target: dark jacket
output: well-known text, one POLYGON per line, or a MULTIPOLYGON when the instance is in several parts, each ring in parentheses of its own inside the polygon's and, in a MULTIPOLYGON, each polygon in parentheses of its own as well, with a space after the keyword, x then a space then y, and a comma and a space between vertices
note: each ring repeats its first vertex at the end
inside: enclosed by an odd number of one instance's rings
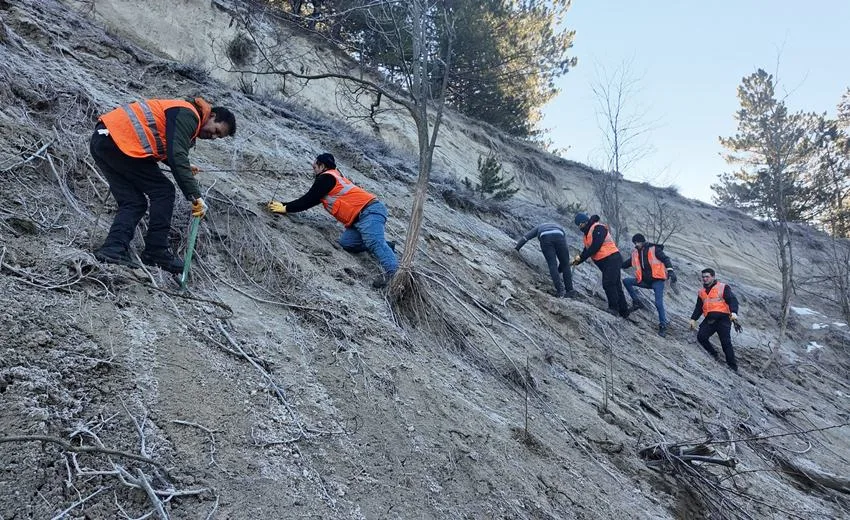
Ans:
MULTIPOLYGON (((723 294, 723 298, 729 306, 731 312, 737 314, 739 307, 739 303, 732 291, 730 286, 726 283, 723 294)), ((692 320, 697 320, 702 313, 703 303, 698 294, 695 307, 691 317, 692 320)), ((722 313, 713 312, 706 315, 707 320, 729 319, 728 315, 722 313)), ((718 282, 715 280, 709 285, 704 285, 706 292, 710 291, 713 286, 718 282)))
MULTIPOLYGON (((664 246, 657 244, 646 242, 639 252, 640 266, 635 266, 636 269, 640 269, 642 274, 641 279, 650 282, 658 279, 653 278, 648 258, 648 252, 650 247, 655 247, 655 255, 658 260, 662 262, 667 269, 672 269, 672 264, 670 259, 664 251, 664 246)), ((621 269, 627 269, 632 267, 632 256, 630 253, 622 264, 621 269)))
POLYGON ((302 196, 290 202, 284 203, 287 213, 295 213, 309 209, 321 203, 321 199, 330 193, 336 184, 336 180, 334 176, 323 172, 315 176, 314 182, 308 191, 302 196))
MULTIPOLYGON (((591 246, 584 248, 580 254, 580 262, 583 262, 594 255, 601 247, 608 233, 607 224, 606 226, 600 225, 595 228, 593 232, 591 246)), ((600 218, 598 215, 592 215, 583 230, 583 234, 586 236, 589 230, 594 223, 599 222, 600 218)))
MULTIPOLYGON (((186 108, 176 107, 165 110, 166 122, 166 145, 167 159, 165 163, 170 167, 172 175, 177 185, 188 200, 193 200, 201 196, 199 184, 192 173, 189 158, 189 150, 195 145, 195 141, 192 137, 197 129, 200 122, 196 114, 186 108)), ((201 112, 199 107, 197 112, 201 112)))
POLYGON ((527 242, 533 238, 537 238, 539 239, 542 234, 560 234, 560 236, 565 237, 565 230, 560 224, 546 222, 538 225, 531 229, 516 243, 515 248, 516 250, 520 250, 527 242))

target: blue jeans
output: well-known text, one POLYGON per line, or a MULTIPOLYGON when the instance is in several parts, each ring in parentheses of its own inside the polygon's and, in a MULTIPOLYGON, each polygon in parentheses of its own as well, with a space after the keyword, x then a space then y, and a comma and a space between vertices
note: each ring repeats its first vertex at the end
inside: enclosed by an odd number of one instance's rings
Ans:
POLYGON ((343 232, 338 241, 341 247, 350 253, 371 252, 377 259, 387 274, 394 274, 398 268, 398 261, 395 254, 385 240, 385 226, 387 218, 387 209, 383 203, 376 201, 361 210, 357 220, 343 232))
POLYGON ((633 303, 640 300, 634 287, 649 288, 653 289, 655 296, 655 305, 658 312, 660 325, 666 326, 668 323, 666 316, 663 299, 665 284, 665 280, 658 280, 654 281, 649 284, 645 282, 638 284, 636 278, 632 277, 627 277, 622 282, 633 302, 633 303))

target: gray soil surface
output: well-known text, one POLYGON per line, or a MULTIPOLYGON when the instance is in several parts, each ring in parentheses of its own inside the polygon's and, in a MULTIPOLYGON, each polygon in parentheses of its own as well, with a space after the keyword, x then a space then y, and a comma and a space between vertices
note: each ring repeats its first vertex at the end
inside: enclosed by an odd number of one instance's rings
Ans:
MULTIPOLYGON (((0 0, 0 387, 0 519, 51 518, 420 518, 424 519, 689 518, 840 518, 850 516, 850 352, 850 331, 830 301, 829 282, 797 293, 788 333, 778 341, 778 282, 769 228, 747 217, 630 181, 626 216, 636 232, 648 203, 660 195, 679 213, 683 229, 667 243, 681 280, 666 296, 672 323, 668 338, 657 337, 653 306, 625 320, 607 315, 597 268, 585 263, 574 270, 579 300, 556 299, 535 240, 517 254, 512 248, 519 234, 544 219, 564 222, 572 252, 580 240, 569 220, 541 202, 550 188, 592 208, 589 181, 593 171, 450 116, 434 173, 416 265, 423 295, 416 324, 370 284, 380 267, 368 255, 349 255, 335 244, 342 227, 320 208, 287 217, 272 217, 258 204, 271 198, 294 199, 311 185, 310 159, 324 150, 335 154, 341 170, 385 201, 390 210, 388 234, 402 245, 412 200, 416 161, 392 115, 382 135, 334 116, 327 89, 314 83, 286 100, 242 92, 210 62, 176 54, 169 31, 182 9, 210 23, 193 46, 206 48, 220 25, 219 41, 233 33, 220 2, 175 2, 170 17, 160 13, 157 39, 143 40, 135 8, 154 16, 167 2, 81 2, 0 0), (202 224, 189 292, 182 292, 171 274, 97 263, 91 253, 104 237, 116 207, 87 150, 96 116, 130 99, 199 95, 236 112, 240 127, 234 139, 199 143, 191 158, 207 171, 200 177, 211 212, 202 224), (740 298, 743 332, 733 336, 742 372, 737 376, 704 353, 687 327, 703 266, 714 265, 740 298), (463 155, 497 145, 524 190, 504 204, 479 200, 458 182, 476 161, 463 155), (726 465, 688 459, 687 450, 702 445, 701 456, 726 465)), ((801 228, 795 232, 799 273, 819 273, 828 266, 829 242, 821 233, 801 228)), ((173 220, 173 247, 183 254, 190 206, 180 199, 173 220)), ((292 45, 312 46, 309 37, 291 33, 292 45)))

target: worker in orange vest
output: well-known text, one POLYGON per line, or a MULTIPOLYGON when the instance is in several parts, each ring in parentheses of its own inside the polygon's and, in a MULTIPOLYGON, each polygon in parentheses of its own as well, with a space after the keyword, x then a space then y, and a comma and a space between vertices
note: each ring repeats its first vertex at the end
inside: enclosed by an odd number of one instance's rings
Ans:
POLYGON ((718 352, 708 339, 717 332, 726 359, 727 367, 736 373, 738 369, 731 340, 731 330, 733 323, 737 321, 738 301, 729 286, 715 280, 715 271, 709 267, 701 271, 703 285, 698 294, 694 310, 691 317, 690 324, 691 330, 695 329, 698 317, 702 314, 704 319, 700 325, 697 337, 699 343, 715 360, 719 360, 718 352))
POLYGON ((304 211, 321 203, 330 214, 346 227, 338 241, 341 247, 351 253, 360 253, 368 250, 376 257, 383 268, 385 272, 373 281, 373 287, 378 288, 386 286, 398 268, 398 261, 394 251, 395 243, 385 241, 385 226, 388 216, 386 207, 376 196, 357 186, 337 170, 334 156, 328 152, 317 156, 312 166, 315 177, 313 184, 306 194, 290 202, 270 201, 267 206, 272 213, 282 215, 304 211))
POLYGON ((158 163, 165 162, 170 167, 173 177, 186 199, 192 201, 192 216, 203 217, 207 209, 194 175, 199 170, 190 164, 188 154, 196 139, 214 139, 233 135, 236 130, 235 116, 226 108, 212 106, 200 97, 192 100, 172 99, 150 99, 126 104, 100 116, 90 143, 90 151, 94 160, 106 179, 118 206, 118 210, 104 243, 93 255, 102 262, 137 266, 130 256, 129 247, 134 235, 136 226, 148 210, 150 214, 142 262, 178 274, 183 271, 183 261, 173 255, 168 243, 168 238, 175 201, 175 187, 160 170, 158 163))
POLYGON ((608 313, 626 318, 629 314, 628 305, 624 294, 620 276, 621 267, 623 259, 606 225, 599 223, 600 217, 596 215, 588 216, 585 212, 580 212, 575 215, 574 223, 584 234, 583 242, 585 247, 573 260, 572 265, 579 265, 590 257, 602 273, 602 283, 608 304, 608 313))
POLYGON ((634 246, 631 256, 622 263, 622 269, 635 268, 635 277, 625 277, 622 283, 632 300, 631 312, 646 308, 634 287, 649 288, 653 289, 655 297, 655 304, 659 318, 658 334, 665 338, 668 325, 664 303, 664 293, 665 283, 668 278, 674 282, 676 278, 670 258, 664 253, 664 246, 660 244, 648 243, 643 234, 637 233, 631 238, 634 246))

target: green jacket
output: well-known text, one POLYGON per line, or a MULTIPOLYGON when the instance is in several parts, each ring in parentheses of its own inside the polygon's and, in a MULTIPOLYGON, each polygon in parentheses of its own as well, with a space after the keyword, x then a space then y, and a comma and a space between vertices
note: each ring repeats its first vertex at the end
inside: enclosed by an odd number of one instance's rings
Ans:
MULTIPOLYGON (((192 172, 189 157, 189 149, 195 145, 195 141, 192 137, 199 125, 198 117, 189 109, 177 107, 166 110, 166 144, 167 158, 166 163, 170 168, 175 181, 187 200, 193 200, 201 196, 200 187, 192 172)), ((202 112, 198 109, 198 113, 202 112)))

